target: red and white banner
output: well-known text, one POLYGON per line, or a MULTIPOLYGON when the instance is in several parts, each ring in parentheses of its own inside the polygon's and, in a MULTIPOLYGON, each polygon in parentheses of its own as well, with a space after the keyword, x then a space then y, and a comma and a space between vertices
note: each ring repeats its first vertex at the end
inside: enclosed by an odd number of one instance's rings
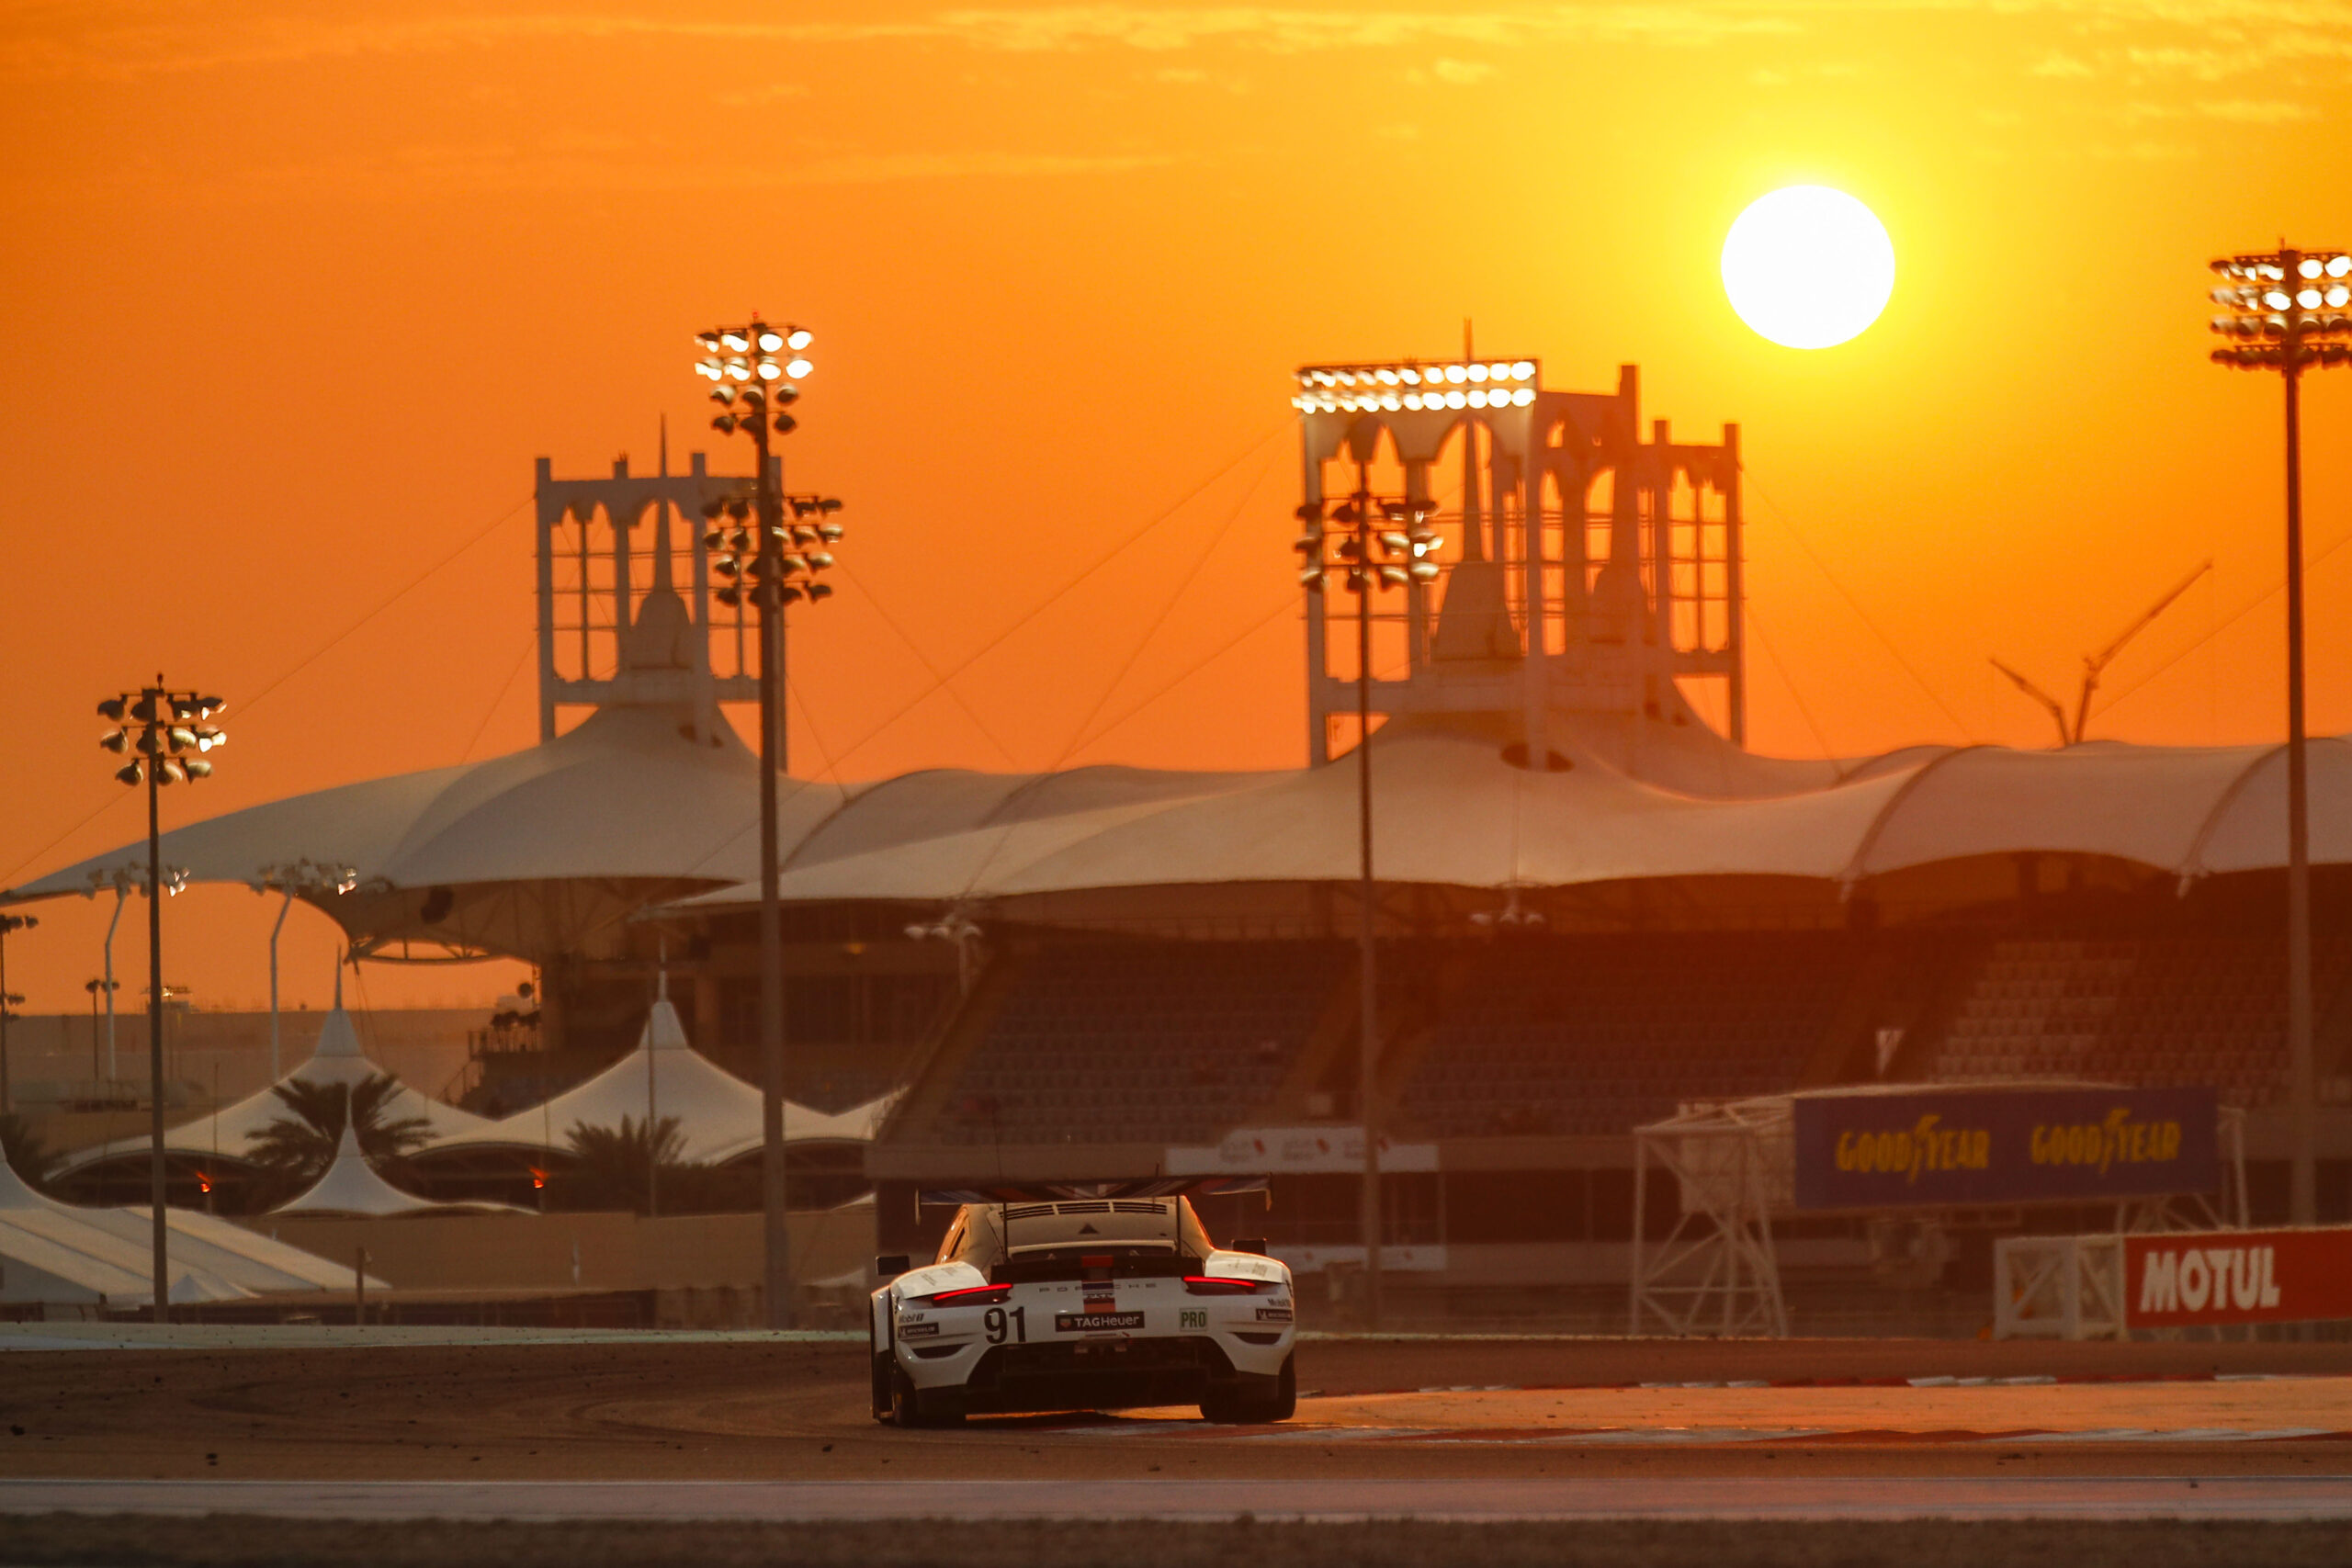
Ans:
POLYGON ((2125 1241, 2124 1309, 2126 1325, 2137 1328, 2352 1318, 2352 1226, 2259 1231, 2130 1235, 2125 1241))

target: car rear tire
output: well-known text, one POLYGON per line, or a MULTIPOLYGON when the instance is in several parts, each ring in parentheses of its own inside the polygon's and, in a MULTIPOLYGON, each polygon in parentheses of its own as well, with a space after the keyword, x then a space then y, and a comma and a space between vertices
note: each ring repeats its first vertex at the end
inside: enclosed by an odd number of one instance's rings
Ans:
POLYGON ((965 1416, 961 1390, 922 1391, 915 1387, 904 1371, 893 1364, 890 1376, 889 1420, 902 1428, 949 1427, 962 1424, 965 1416))
POLYGON ((1278 1374, 1276 1393, 1267 1405, 1260 1419, 1271 1422, 1287 1421, 1295 1416, 1297 1394, 1294 1356, 1286 1356, 1278 1374))
POLYGON ((1288 1420, 1295 1415, 1296 1394, 1294 1358, 1286 1357, 1276 1378, 1273 1390, 1263 1393, 1251 1390, 1213 1389, 1204 1395, 1200 1407, 1204 1419, 1214 1424, 1263 1424, 1288 1420))

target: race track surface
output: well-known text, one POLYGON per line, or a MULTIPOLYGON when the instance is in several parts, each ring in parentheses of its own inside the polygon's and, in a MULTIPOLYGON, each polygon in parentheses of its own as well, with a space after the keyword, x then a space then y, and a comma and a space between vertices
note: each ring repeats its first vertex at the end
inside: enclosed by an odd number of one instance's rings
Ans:
POLYGON ((0 1482, 0 1515, 54 1512, 390 1520, 599 1520, 819 1522, 891 1520, 1146 1520, 1211 1523, 1242 1520, 1343 1522, 1401 1518, 1463 1523, 1631 1519, 1779 1520, 2017 1519, 2341 1521, 2352 1527, 2352 1480, 2342 1476, 2147 1477, 1818 1477, 1794 1489, 1778 1478, 1718 1476, 1636 1479, 1116 1480, 1073 1486, 1060 1480, 798 1482, 0 1482))
POLYGON ((0 1360, 0 1510, 453 1511, 458 1517, 863 1517, 944 1513, 1013 1517, 1089 1482, 1087 1517, 1363 1516, 1419 1510, 1433 1517, 1671 1517, 1689 1509, 1721 1517, 1880 1517, 1890 1507, 1964 1517, 2352 1517, 2352 1345, 2029 1345, 1911 1341, 1327 1340, 1301 1346, 1299 1419, 1274 1427, 1215 1427, 1185 1410, 977 1418, 959 1429, 900 1432, 871 1421, 863 1345, 744 1337, 695 1340, 569 1337, 549 1342, 22 1352, 0 1360))

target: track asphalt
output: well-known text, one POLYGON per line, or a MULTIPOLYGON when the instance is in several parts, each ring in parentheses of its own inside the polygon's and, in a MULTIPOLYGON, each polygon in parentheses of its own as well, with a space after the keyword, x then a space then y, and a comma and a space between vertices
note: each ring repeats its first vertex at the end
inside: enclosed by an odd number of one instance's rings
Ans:
POLYGON ((1234 1519, 1500 1521, 1606 1519, 2315 1520, 2352 1527, 2352 1344, 2031 1345, 1919 1341, 1322 1340, 1302 1347, 1299 1417, 1272 1427, 1211 1427, 1190 1409, 977 1418, 958 1429, 902 1431, 872 1421, 864 1344, 815 1338, 614 1336, 430 1344, 430 1337, 255 1339, 240 1333, 131 1352, 84 1344, 0 1356, 0 1514, 247 1515, 274 1519, 771 1521, 1234 1519))
POLYGON ((761 1521, 1057 1519, 1220 1522, 1242 1517, 1320 1522, 1399 1518, 1458 1522, 1632 1519, 1795 1520, 2000 1519, 2352 1520, 2352 1480, 2341 1476, 2132 1477, 1689 1477, 1652 1480, 1097 1480, 1080 1486, 1055 1480, 845 1482, 143 1482, 129 1480, 0 1482, 0 1514, 62 1512, 192 1516, 219 1512, 266 1517, 362 1519, 761 1521))

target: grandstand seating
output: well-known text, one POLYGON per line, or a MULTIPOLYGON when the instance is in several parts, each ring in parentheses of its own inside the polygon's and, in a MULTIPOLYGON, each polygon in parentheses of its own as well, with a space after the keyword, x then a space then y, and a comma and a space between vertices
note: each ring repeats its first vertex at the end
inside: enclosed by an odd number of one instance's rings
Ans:
MULTIPOLYGON (((2276 939, 2199 936, 2016 939, 1996 943, 1952 1015, 1930 1056, 1927 1076, 1944 1081, 2024 1077, 2082 1077, 2151 1086, 2211 1084, 2225 1103, 2258 1108, 2279 1098, 2286 1071, 2286 987, 2284 946, 2276 939)), ((2338 939, 2314 942, 2314 992, 2324 1005, 2352 972, 2352 949, 2338 939)))
MULTIPOLYGON (((2227 1103, 2260 1108, 2278 1098, 2285 1068, 2283 954, 2276 939, 2192 932, 2018 937, 1962 929, 1901 933, 1828 931, 1521 935, 1491 940, 1420 942, 1382 964, 1382 1015, 1401 1079, 1392 1124, 1407 1137, 1618 1135, 1690 1102, 1788 1091, 1857 1059, 1839 1040, 1860 1042, 1893 1012, 1916 1034, 1896 1072, 1924 1081, 2053 1077, 2214 1086, 2227 1103)), ((945 1144, 1201 1144, 1282 1110, 1275 1100, 1325 1017, 1344 1029, 1354 950, 1348 942, 1056 942, 1018 962, 998 1003, 923 1118, 930 1135, 945 1144)), ((2352 938, 2319 942, 2314 977, 2323 1012, 2352 979, 2352 938)), ((1336 1040, 1315 1081, 1292 1088, 1331 1091, 1349 1115, 1352 1043, 1336 1040)))
POLYGON ((1857 962, 1852 942, 1835 932, 1751 932, 1525 939, 1484 944, 1436 1017, 1428 1046, 1402 1092, 1398 1114, 1428 1136, 1470 1136, 1523 1134, 1619 1134, 1670 1112, 1683 1100, 1732 1098, 1793 1089, 1828 1028, 1857 962))
POLYGON ((1205 1143, 1260 1111, 1288 1072, 1348 967, 1349 949, 1330 942, 1124 942, 1055 945, 1026 961, 945 1099, 937 1132, 949 1143, 1205 1143))

